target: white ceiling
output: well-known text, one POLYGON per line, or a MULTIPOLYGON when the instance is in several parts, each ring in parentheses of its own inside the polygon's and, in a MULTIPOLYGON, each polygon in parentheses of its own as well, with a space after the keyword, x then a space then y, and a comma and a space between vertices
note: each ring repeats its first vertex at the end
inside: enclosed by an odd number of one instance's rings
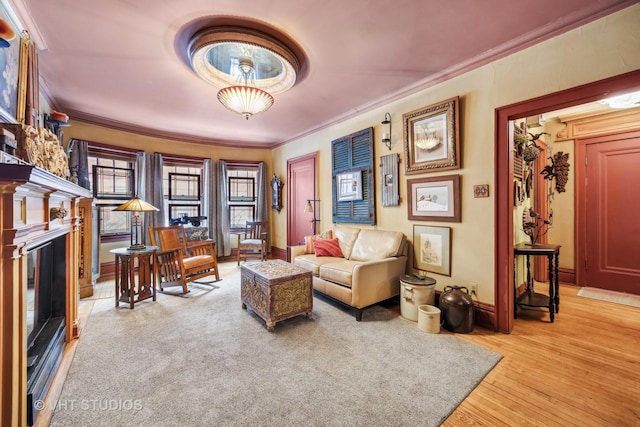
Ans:
POLYGON ((386 103, 636 3, 632 0, 396 0, 243 0, 9 0, 38 45, 41 87, 55 108, 66 113, 73 119, 88 121, 130 130, 193 141, 242 146, 273 146, 386 103), (262 21, 282 31, 297 42, 308 58, 309 66, 304 78, 288 92, 276 95, 272 109, 249 120, 224 108, 216 99, 217 89, 199 79, 187 64, 185 50, 188 39, 203 18, 230 16, 262 21))

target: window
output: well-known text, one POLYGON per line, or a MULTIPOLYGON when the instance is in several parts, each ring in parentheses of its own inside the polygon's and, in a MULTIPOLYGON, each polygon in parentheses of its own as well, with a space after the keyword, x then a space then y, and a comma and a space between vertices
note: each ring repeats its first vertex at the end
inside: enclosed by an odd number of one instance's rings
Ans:
POLYGON ((228 180, 229 226, 231 230, 245 227, 247 221, 255 221, 256 207, 256 193, 257 167, 249 166, 235 166, 230 164, 228 167, 228 180))
POLYGON ((120 205, 125 201, 135 196, 136 192, 134 175, 135 153, 99 146, 89 145, 88 166, 92 172, 89 176, 92 192, 97 201, 96 206, 98 214, 99 233, 101 237, 116 238, 122 238, 129 237, 131 229, 131 216, 130 212, 113 211, 113 209, 120 205))
MULTIPOLYGON (((165 216, 170 224, 186 224, 185 217, 201 217, 203 210, 202 188, 203 176, 203 161, 198 159, 190 159, 176 158, 169 156, 163 156, 163 190, 164 198, 168 201, 165 204, 165 216)), ((191 224, 195 226, 199 222, 195 220, 191 224)), ((200 222, 199 225, 204 226, 208 224, 200 222)))
POLYGON ((92 169, 93 194, 95 198, 102 199, 121 199, 128 200, 134 197, 134 170, 130 168, 121 168, 109 166, 102 166, 95 164, 92 169))
POLYGON ((120 205, 115 204, 113 205, 98 205, 100 232, 100 236, 106 236, 129 235, 131 224, 131 216, 130 212, 124 211, 114 211, 113 209, 120 205))
POLYGON ((229 202, 255 202, 255 178, 237 177, 233 177, 229 176, 228 180, 229 190, 229 202))
POLYGON ((104 154, 92 151, 89 147, 88 164, 89 168, 92 172, 90 176, 91 190, 96 198, 114 198, 127 200, 133 197, 135 192, 134 171, 133 172, 134 165, 133 158, 129 159, 125 158, 108 157, 104 154))
POLYGON ((201 187, 200 186, 200 174, 170 173, 169 174, 169 200, 198 201, 200 200, 201 187))

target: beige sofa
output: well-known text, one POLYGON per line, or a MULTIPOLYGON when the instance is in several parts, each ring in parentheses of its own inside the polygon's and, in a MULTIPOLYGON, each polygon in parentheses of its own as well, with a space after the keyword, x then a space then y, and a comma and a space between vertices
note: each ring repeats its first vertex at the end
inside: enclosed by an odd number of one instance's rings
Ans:
POLYGON ((407 260, 407 239, 402 232, 354 228, 355 227, 337 227, 333 232, 333 237, 338 239, 339 245, 344 257, 319 257, 314 254, 304 254, 305 246, 294 246, 291 250, 291 259, 295 265, 312 271, 314 290, 355 309, 356 320, 361 321, 363 309, 399 294, 399 277, 405 273, 407 260))

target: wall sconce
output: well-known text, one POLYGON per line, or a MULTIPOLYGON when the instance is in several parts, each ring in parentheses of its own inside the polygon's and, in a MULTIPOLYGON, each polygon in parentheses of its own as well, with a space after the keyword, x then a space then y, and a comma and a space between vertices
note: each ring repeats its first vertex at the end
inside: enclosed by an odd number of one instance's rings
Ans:
POLYGON ((312 212, 313 214, 313 218, 311 221, 313 225, 313 235, 317 234, 317 225, 320 221, 320 219, 316 217, 317 209, 319 206, 320 199, 308 199, 304 211, 306 213, 308 213, 312 212), (313 201, 313 205, 312 207, 312 203, 313 201))
POLYGON ((391 117, 389 112, 385 113, 385 118, 381 123, 381 124, 386 125, 388 125, 388 132, 384 132, 382 135, 382 142, 387 146, 390 151, 391 149, 391 117))

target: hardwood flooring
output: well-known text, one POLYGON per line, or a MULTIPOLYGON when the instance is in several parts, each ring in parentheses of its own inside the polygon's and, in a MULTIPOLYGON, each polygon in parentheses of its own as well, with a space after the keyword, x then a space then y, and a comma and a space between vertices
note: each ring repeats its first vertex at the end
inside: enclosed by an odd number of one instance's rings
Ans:
POLYGON ((578 287, 561 285, 560 312, 556 315, 554 323, 549 323, 548 312, 541 310, 519 310, 512 334, 503 334, 476 328, 472 334, 456 335, 461 338, 503 354, 503 359, 496 366, 445 422, 443 426, 479 425, 488 426, 640 426, 640 308, 605 302, 577 296, 578 287))

